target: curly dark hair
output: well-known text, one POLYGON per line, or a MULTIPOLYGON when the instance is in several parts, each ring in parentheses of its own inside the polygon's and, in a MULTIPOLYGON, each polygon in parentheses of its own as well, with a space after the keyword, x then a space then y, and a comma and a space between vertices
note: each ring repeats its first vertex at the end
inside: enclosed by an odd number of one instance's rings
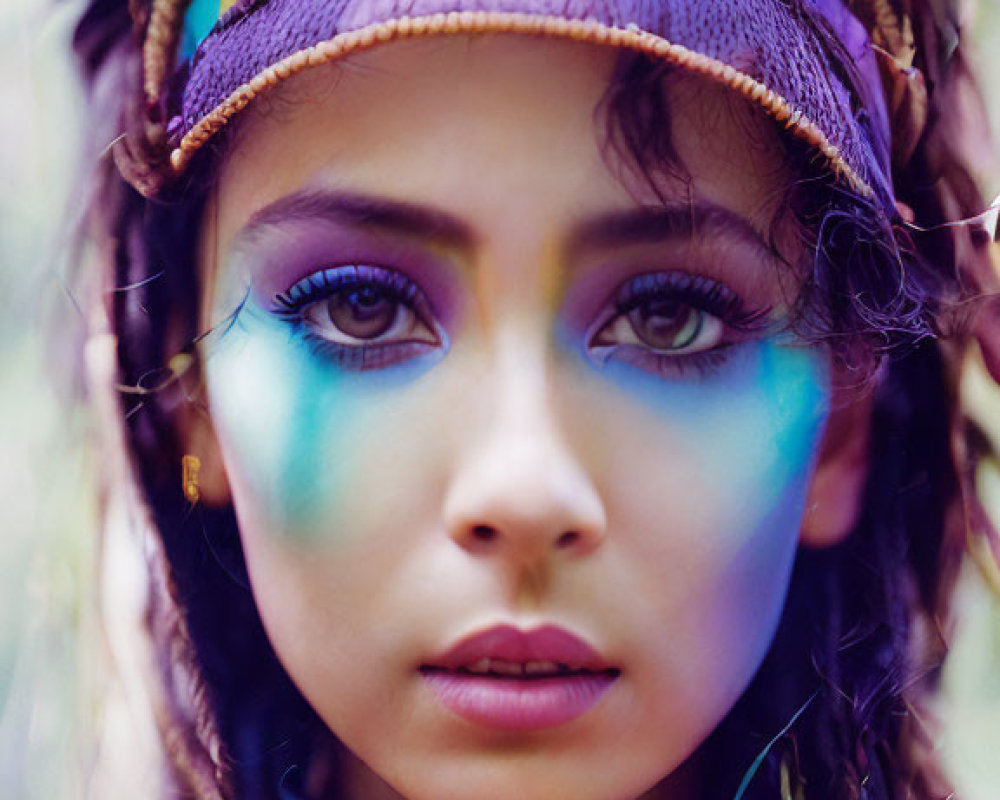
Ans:
MULTIPOLYGON (((986 127, 955 11, 946 0, 870 0, 852 9, 865 24, 888 12, 910 21, 915 44, 913 70, 887 59, 884 74, 893 126, 893 179, 898 212, 891 218, 823 173, 800 142, 784 142, 798 180, 781 212, 793 219, 815 258, 802 272, 794 322, 800 333, 823 345, 866 378, 876 375, 869 478, 855 531, 843 544, 823 551, 800 550, 778 633, 754 681, 701 750, 714 764, 704 797, 928 799, 940 791, 942 777, 915 709, 935 692, 947 645, 950 595, 968 534, 994 536, 971 488, 971 474, 987 443, 958 408, 957 381, 963 355, 977 330, 977 314, 997 289, 988 233, 978 225, 948 225, 984 211, 974 165, 985 157, 971 134, 986 127)), ((141 107, 141 39, 151 11, 149 0, 90 0, 73 39, 89 94, 91 113, 88 135, 97 167, 88 200, 88 236, 94 244, 97 274, 80 274, 81 286, 131 288, 106 294, 108 323, 117 340, 117 419, 149 529, 147 629, 157 655, 156 714, 169 769, 163 797, 260 800, 337 797, 340 745, 295 687, 273 653, 248 586, 234 510, 190 506, 177 479, 183 451, 177 412, 202 404, 197 356, 199 293, 196 246, 207 191, 229 135, 221 136, 198 156, 183 187, 155 201, 138 194, 99 150, 146 119, 141 107)), ((668 68, 625 54, 604 100, 608 147, 638 167, 654 186, 663 169, 680 170, 669 141, 669 111, 658 88, 668 68)), ((839 65, 850 81, 850 59, 842 52, 839 65)), ((986 342, 987 357, 1000 345, 986 342)))

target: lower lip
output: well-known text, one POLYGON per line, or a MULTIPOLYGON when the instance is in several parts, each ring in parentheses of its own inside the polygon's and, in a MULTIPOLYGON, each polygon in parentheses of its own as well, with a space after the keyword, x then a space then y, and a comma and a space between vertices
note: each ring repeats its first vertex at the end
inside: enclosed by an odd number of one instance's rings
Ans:
POLYGON ((617 678, 614 673, 592 673, 562 677, 527 679, 477 676, 464 673, 442 671, 421 673, 437 697, 447 709, 468 721, 497 729, 513 731, 531 731, 564 724, 584 714, 596 704, 617 678))

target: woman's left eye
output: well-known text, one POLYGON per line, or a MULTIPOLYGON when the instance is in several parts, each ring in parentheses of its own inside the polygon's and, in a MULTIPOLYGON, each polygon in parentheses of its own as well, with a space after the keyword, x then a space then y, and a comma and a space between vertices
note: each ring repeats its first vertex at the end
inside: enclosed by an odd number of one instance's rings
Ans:
POLYGON ((683 374, 689 368, 706 368, 718 365, 724 358, 728 346, 758 335, 767 325, 768 308, 749 309, 737 294, 723 284, 706 277, 678 271, 665 271, 636 275, 622 283, 615 291, 609 301, 610 308, 593 327, 587 345, 591 352, 603 360, 610 358, 631 363, 650 372, 665 375, 683 374))
POLYGON ((714 349, 722 343, 725 329, 721 320, 703 309, 694 307, 685 302, 668 297, 644 300, 632 308, 619 313, 598 332, 592 343, 597 346, 630 345, 642 346, 661 353, 677 355, 714 349))
POLYGON ((372 265, 348 265, 324 269, 305 278, 274 298, 272 312, 298 327, 308 341, 343 367, 361 370, 390 366, 440 346, 441 340, 426 298, 413 281, 398 271, 372 265))

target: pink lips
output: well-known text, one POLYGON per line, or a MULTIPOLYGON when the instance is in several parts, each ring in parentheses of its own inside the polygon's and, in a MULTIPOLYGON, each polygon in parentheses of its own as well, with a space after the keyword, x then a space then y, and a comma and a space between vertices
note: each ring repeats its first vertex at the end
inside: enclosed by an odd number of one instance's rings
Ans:
POLYGON ((618 677, 620 671, 604 661, 580 638, 556 626, 545 626, 526 632, 511 626, 498 626, 462 640, 455 646, 421 667, 421 673, 441 703, 452 712, 471 722, 502 730, 527 731, 563 724, 577 718, 593 707, 618 677))

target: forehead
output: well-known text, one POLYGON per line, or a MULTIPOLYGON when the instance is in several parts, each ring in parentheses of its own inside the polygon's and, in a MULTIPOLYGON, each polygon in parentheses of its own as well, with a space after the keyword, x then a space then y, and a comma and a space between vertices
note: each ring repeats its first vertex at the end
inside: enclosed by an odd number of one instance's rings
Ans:
POLYGON ((609 94, 622 58, 616 51, 570 42, 539 40, 515 35, 395 42, 332 66, 309 71, 279 88, 272 101, 249 111, 223 168, 220 185, 220 221, 230 230, 268 203, 299 189, 317 186, 376 191, 405 202, 427 204, 471 218, 473 225, 491 226, 529 214, 546 216, 557 227, 581 215, 659 202, 699 199, 733 210, 766 233, 789 182, 783 152, 772 122, 731 93, 686 75, 672 74, 650 96, 634 98, 628 120, 608 120, 609 94), (612 144, 644 133, 633 128, 659 104, 667 108, 663 118, 679 168, 664 172, 655 192, 612 144), (626 136, 608 138, 624 122, 626 136), (511 208, 511 197, 520 198, 517 209, 511 208))

